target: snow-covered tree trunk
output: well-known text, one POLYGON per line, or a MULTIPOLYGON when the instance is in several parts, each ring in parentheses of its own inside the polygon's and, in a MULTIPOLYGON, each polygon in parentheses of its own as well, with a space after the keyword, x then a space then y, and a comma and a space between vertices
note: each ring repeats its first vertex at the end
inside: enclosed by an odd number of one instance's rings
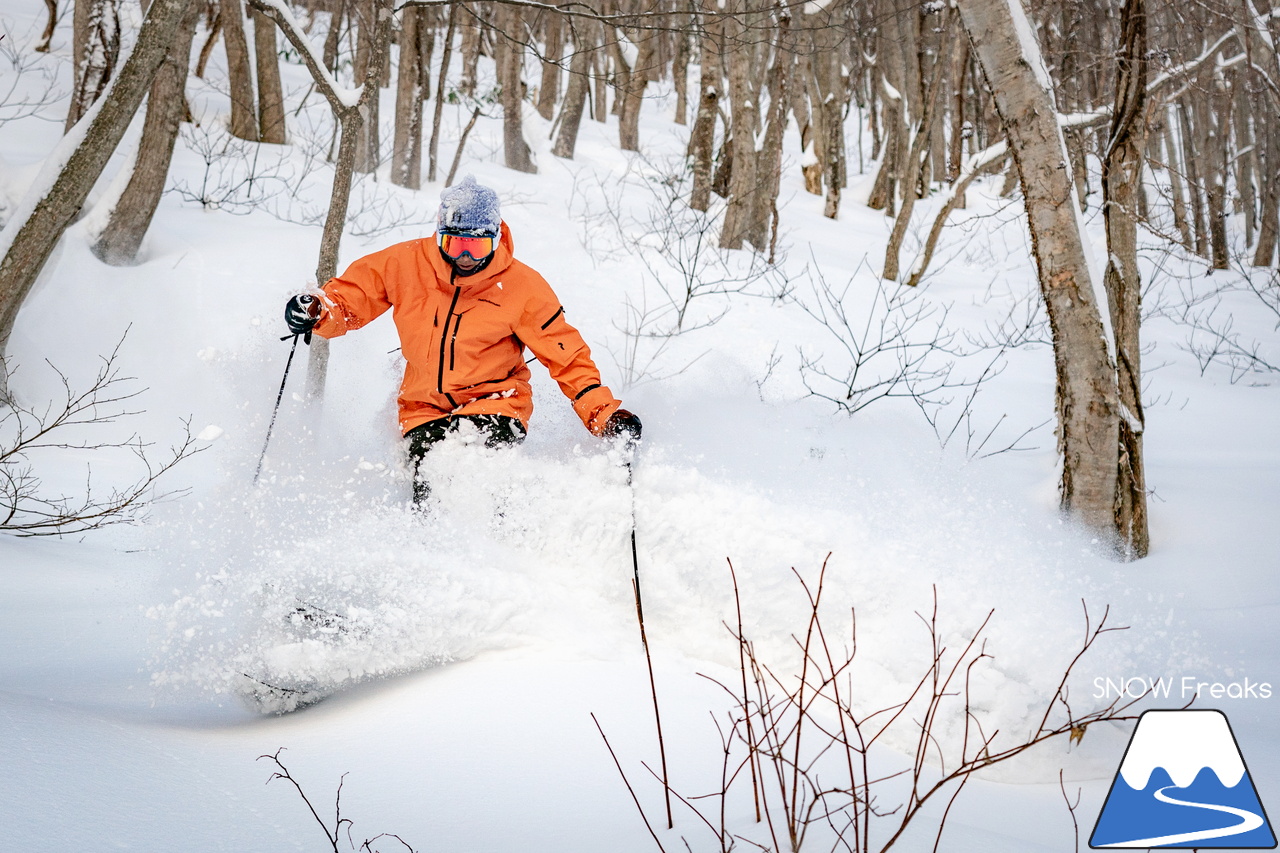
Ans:
POLYGON ((730 135, 733 157, 733 166, 729 182, 728 200, 718 246, 723 249, 740 249, 748 234, 755 195, 758 191, 756 137, 760 123, 759 108, 763 81, 755 79, 760 71, 754 64, 755 53, 749 31, 759 18, 752 8, 752 0, 731 0, 726 27, 726 62, 731 123, 730 135))
POLYGON ((423 103, 426 93, 426 80, 429 57, 426 53, 427 10, 408 6, 403 13, 397 79, 396 110, 391 172, 392 184, 417 190, 421 184, 423 103))
POLYGON ((805 81, 812 77, 808 56, 801 55, 796 57, 796 66, 793 72, 796 76, 790 87, 790 105, 800 136, 802 154, 801 169, 806 191, 815 195, 822 195, 823 168, 821 156, 822 150, 818 143, 821 135, 818 119, 819 111, 811 108, 805 81))
POLYGON ((757 177, 758 187, 753 201, 751 218, 745 238, 760 252, 769 251, 769 262, 773 263, 778 210, 777 201, 781 182, 783 143, 790 108, 790 93, 795 63, 795 50, 790 29, 790 16, 785 16, 779 22, 773 63, 767 76, 767 90, 769 94, 769 105, 761 147, 758 153, 757 177))
POLYGON ((166 55, 190 0, 154 0, 145 16, 135 46, 101 98, 52 153, 35 184, 0 234, 0 356, 5 352, 19 309, 66 228, 79 212, 87 196, 120 141, 166 55))
POLYGON ((715 128, 719 112, 719 96, 722 85, 721 44, 723 23, 721 19, 704 14, 699 16, 701 21, 700 56, 700 92, 698 108, 690 136, 688 155, 692 162, 693 185, 689 205, 695 210, 706 211, 710 203, 713 163, 715 128))
POLYGON ((1053 333, 1059 448, 1062 458, 1060 501, 1062 509, 1110 543, 1116 539, 1115 510, 1120 449, 1119 434, 1120 413, 1115 367, 1111 359, 1085 237, 1083 220, 1075 201, 1073 174, 1061 129, 1050 78, 1020 0, 957 0, 957 5, 1006 131, 1023 192, 1041 289, 1053 333))
POLYGON ((918 195, 916 190, 927 145, 932 135, 935 113, 944 81, 947 64, 945 58, 949 50, 950 13, 944 7, 942 15, 943 50, 939 51, 935 61, 925 99, 924 109, 917 124, 910 130, 910 144, 899 171, 900 177, 898 182, 902 189, 901 202, 886 249, 886 255, 881 277, 889 281, 897 281, 899 276, 899 262, 901 246, 906 234, 918 195))
POLYGON ((835 219, 838 215, 842 189, 846 186, 846 171, 844 129, 844 112, 848 99, 842 75, 842 59, 838 48, 841 41, 841 22, 834 9, 822 8, 807 16, 805 23, 812 37, 812 46, 809 58, 811 69, 810 96, 817 123, 820 130, 816 142, 822 152, 820 156, 826 190, 823 213, 828 218, 835 219))
POLYGON ((1137 231, 1139 197, 1142 193, 1145 163, 1147 60, 1146 15, 1145 0, 1126 0, 1121 17, 1121 42, 1117 55, 1117 82, 1109 142, 1103 162, 1104 213, 1109 251, 1105 279, 1115 346, 1118 392, 1122 415, 1119 422, 1120 452, 1115 508, 1118 543, 1127 558, 1136 559, 1147 555, 1149 546, 1143 453, 1144 416, 1141 391, 1140 336, 1142 284, 1138 268, 1137 231))
POLYGON ((112 205, 104 226, 98 234, 92 247, 94 254, 108 264, 125 265, 133 263, 163 193, 175 145, 186 109, 185 89, 193 37, 201 11, 200 5, 192 2, 181 22, 165 60, 156 74, 149 93, 142 134, 127 183, 118 198, 107 201, 112 205))
POLYGON ((117 0, 78 0, 74 3, 73 18, 73 88, 64 130, 68 133, 103 93, 113 73, 120 51, 120 28, 117 0))

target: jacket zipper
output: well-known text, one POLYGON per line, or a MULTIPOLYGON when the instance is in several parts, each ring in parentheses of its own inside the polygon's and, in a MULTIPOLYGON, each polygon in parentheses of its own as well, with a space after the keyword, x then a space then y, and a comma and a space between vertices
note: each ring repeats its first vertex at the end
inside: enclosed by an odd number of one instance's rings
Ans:
POLYGON ((455 369, 455 357, 456 343, 460 327, 461 320, 463 315, 460 313, 457 314, 452 335, 450 339, 449 370, 452 371, 455 369))
POLYGON ((438 383, 438 392, 444 395, 443 382, 445 367, 445 350, 448 343, 449 329, 460 293, 461 288, 455 284, 455 290, 443 328, 442 333, 439 354, 438 383))

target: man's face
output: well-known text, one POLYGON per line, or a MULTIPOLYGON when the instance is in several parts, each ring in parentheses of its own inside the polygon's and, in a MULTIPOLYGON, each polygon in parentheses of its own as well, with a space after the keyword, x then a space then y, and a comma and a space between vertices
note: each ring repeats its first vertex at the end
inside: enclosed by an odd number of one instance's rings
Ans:
POLYGON ((454 265, 462 272, 468 272, 475 269, 482 261, 473 258, 468 254, 464 254, 460 257, 454 259, 454 265))

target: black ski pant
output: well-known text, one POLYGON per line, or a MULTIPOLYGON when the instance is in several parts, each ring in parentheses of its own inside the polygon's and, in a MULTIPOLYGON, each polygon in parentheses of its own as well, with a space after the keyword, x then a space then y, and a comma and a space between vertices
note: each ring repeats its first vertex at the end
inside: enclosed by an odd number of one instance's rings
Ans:
POLYGON ((419 468, 427 452, 437 443, 458 431, 463 422, 468 422, 476 427, 484 438, 484 444, 488 447, 511 446, 521 443, 526 435, 525 428, 518 419, 503 415, 491 414, 450 416, 427 422, 407 432, 404 437, 408 442, 409 463, 413 473, 413 499, 415 504, 420 504, 429 496, 429 486, 420 475, 419 468))

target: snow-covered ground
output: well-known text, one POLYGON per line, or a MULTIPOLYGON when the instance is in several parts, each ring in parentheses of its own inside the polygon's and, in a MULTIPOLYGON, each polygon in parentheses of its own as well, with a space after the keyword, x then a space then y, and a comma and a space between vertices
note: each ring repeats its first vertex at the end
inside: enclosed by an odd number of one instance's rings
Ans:
MULTIPOLYGON (((705 826, 677 803, 675 831, 660 830, 661 789, 640 763, 657 764, 652 710, 631 585, 631 503, 672 786, 687 796, 717 788, 721 755, 716 725, 731 704, 716 683, 738 677, 731 560, 740 586, 745 628, 763 662, 790 673, 808 609, 792 567, 811 584, 828 555, 825 622, 833 636, 848 637, 850 607, 857 611, 856 693, 867 710, 905 699, 930 657, 922 621, 936 591, 945 644, 961 647, 992 607, 987 661, 975 671, 976 713, 1011 737, 1032 729, 1085 632, 1082 607, 1130 630, 1106 635, 1075 672, 1071 702, 1078 713, 1106 704, 1094 684, 1160 676, 1176 680, 1175 695, 1151 707, 1178 707, 1183 682, 1270 683, 1271 698, 1200 699, 1228 714, 1264 804, 1280 802, 1280 603, 1272 586, 1280 544, 1277 377, 1200 364, 1187 347, 1188 327, 1159 316, 1144 326, 1152 556, 1130 565, 1110 561, 1056 514, 1051 352, 1042 344, 1009 349, 945 447, 911 400, 881 400, 850 417, 807 391, 830 392, 811 365, 843 372, 840 346, 814 317, 836 292, 857 325, 884 307, 876 276, 891 223, 857 203, 870 175, 854 176, 837 222, 802 187, 794 136, 781 199, 780 264, 769 271, 745 253, 689 252, 672 235, 710 226, 669 199, 685 142, 661 83, 645 106, 641 157, 617 151, 615 125, 585 120, 574 162, 550 156, 547 122, 525 115, 540 174, 503 169, 499 120, 483 118, 470 138, 462 169, 499 191, 520 257, 551 280, 614 390, 646 423, 631 491, 617 453, 584 432, 556 387, 535 364, 536 411, 528 442, 512 452, 450 444, 431 456, 434 504, 424 517, 409 513, 393 414, 400 364, 389 318, 334 343, 324 405, 302 401, 305 358, 296 358, 260 484, 251 484, 287 354, 280 309, 314 271, 320 233, 312 220, 328 195, 326 106, 314 94, 293 120, 291 146, 261 146, 249 188, 244 145, 226 139, 218 63, 189 85, 200 127, 185 127, 166 194, 136 267, 105 267, 87 250, 93 213, 69 230, 21 314, 11 344, 15 391, 31 404, 58 394, 54 365, 82 385, 119 342, 122 371, 136 380, 138 414, 107 428, 167 446, 189 418, 204 450, 167 477, 189 494, 156 506, 145 524, 68 539, 0 539, 0 815, 14 849, 327 849, 301 798, 258 757, 277 753, 329 823, 338 782, 355 841, 392 831, 419 850, 627 851, 656 849, 590 716, 598 719, 668 850, 718 848, 705 826), (332 696, 292 715, 261 715, 239 698, 250 678, 309 685, 332 696), (704 265, 699 281, 731 281, 694 296, 677 335, 669 299, 683 305, 683 279, 661 259, 664 250, 704 265), (299 600, 343 615, 343 632, 289 618, 299 600)), ((1078 747, 1056 741, 970 784, 951 813, 943 850, 1073 850, 1074 838, 1057 771, 1083 793, 1076 816, 1086 839, 1133 728, 1131 723, 1091 727, 1078 747)), ((943 236, 911 335, 941 327, 960 347, 1035 304, 1036 285, 1019 210, 987 183, 943 236)), ((440 183, 412 193, 369 179, 356 187, 354 231, 343 239, 342 260, 430 231, 440 183)), ((10 216, 61 134, 62 100, 0 126, 0 215, 10 216)), ((1174 314, 1187 293, 1243 281, 1150 244, 1148 304, 1174 314)), ((1250 292, 1223 297, 1238 332, 1276 354, 1275 320, 1250 292)), ((36 8, 3 2, 0 22, 24 57, 39 31, 36 8)), ((66 91, 70 34, 65 21, 48 56, 23 73, 36 90, 45 71, 66 91)), ((32 460, 50 486, 78 489, 86 469, 53 452, 32 460)), ((909 725, 872 755, 890 773, 908 764, 909 725)), ((128 481, 128 460, 104 454, 92 462, 95 482, 128 481)), ((447 106, 440 160, 450 162, 467 111, 447 106)), ((963 387, 935 412, 944 437, 963 414, 963 387)), ((941 803, 902 845, 931 850, 941 803)), ((974 378, 996 357, 990 349, 960 358, 954 376, 974 378)), ((303 68, 285 65, 292 113, 308 86, 303 68)), ((934 206, 922 201, 904 260, 908 265, 934 206)), ((944 742, 965 722, 954 713, 937 724, 944 742)), ((752 832, 747 808, 735 801, 735 827, 752 832)), ((893 368, 888 354, 865 369, 893 368)))

